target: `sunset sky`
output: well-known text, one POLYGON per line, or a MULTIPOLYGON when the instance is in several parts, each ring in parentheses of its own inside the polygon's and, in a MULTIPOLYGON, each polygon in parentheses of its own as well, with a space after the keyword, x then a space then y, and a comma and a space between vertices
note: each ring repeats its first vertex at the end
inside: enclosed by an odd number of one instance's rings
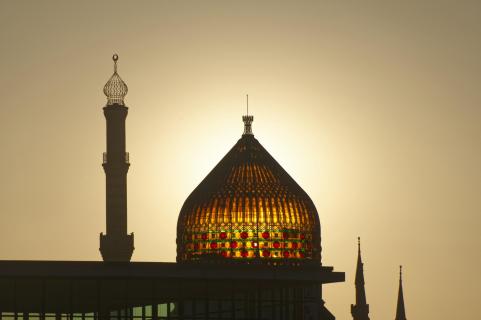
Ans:
POLYGON ((177 217, 184 200, 241 136, 247 92, 255 137, 313 199, 321 220, 323 264, 347 273, 345 283, 325 285, 323 291, 326 307, 340 320, 352 319, 349 305, 354 302, 354 275, 357 250, 357 236, 361 237, 367 293, 371 319, 394 319, 398 281, 398 265, 404 265, 404 290, 407 319, 481 319, 479 304, 481 280, 481 1, 466 1, 287 1, 0 1, 0 259, 67 260, 100 260, 99 233, 105 231, 105 176, 101 165, 105 142, 105 119, 101 109, 107 102, 101 90, 113 71, 112 53, 119 53, 118 72, 128 86, 127 148, 131 163, 128 178, 129 232, 135 232, 134 261, 174 261, 177 217))

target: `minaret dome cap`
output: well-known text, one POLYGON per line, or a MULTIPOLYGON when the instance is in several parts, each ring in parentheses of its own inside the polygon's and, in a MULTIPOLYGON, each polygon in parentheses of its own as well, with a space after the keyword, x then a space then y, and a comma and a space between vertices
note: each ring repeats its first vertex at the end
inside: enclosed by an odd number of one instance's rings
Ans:
POLYGON ((114 73, 107 82, 104 87, 103 91, 107 99, 107 105, 112 105, 116 104, 120 105, 124 105, 124 98, 128 92, 128 87, 118 74, 117 71, 117 67, 118 55, 114 54, 112 58, 114 62, 114 73))

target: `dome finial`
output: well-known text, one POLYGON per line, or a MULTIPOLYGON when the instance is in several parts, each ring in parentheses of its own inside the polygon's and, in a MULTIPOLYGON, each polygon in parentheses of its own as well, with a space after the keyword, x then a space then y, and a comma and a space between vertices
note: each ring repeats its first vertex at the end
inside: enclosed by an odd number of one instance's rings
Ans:
POLYGON ((253 115, 249 116, 248 112, 249 110, 249 103, 248 94, 246 95, 247 103, 247 114, 242 117, 244 124, 244 131, 243 135, 253 135, 252 130, 253 115))
POLYGON ((399 268, 400 269, 399 274, 399 280, 401 283, 402 279, 402 265, 400 265, 399 268))
POLYGON ((114 73, 117 73, 117 66, 118 56, 119 55, 115 54, 112 57, 113 62, 114 60, 114 73))
POLYGON ((124 105, 124 98, 128 91, 128 87, 120 77, 117 72, 117 68, 118 54, 113 54, 112 59, 114 62, 114 73, 105 85, 103 91, 107 98, 107 105, 112 105, 116 104, 120 105, 124 105))
POLYGON ((360 253, 360 238, 358 235, 358 253, 360 253))

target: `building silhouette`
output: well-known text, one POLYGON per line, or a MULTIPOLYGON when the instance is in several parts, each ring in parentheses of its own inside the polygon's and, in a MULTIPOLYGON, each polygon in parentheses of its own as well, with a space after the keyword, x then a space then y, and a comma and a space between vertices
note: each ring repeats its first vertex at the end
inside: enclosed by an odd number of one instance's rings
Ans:
POLYGON ((351 313, 353 317, 353 320, 369 320, 369 306, 366 300, 365 286, 364 277, 363 265, 361 257, 360 238, 358 238, 358 256, 356 269, 355 280, 356 304, 351 306, 351 313))
POLYGON ((403 291, 402 282, 402 266, 400 266, 399 279, 399 287, 397 305, 396 312, 396 316, 395 320, 406 320, 403 291))
POLYGON ((128 108, 123 101, 129 89, 117 72, 118 55, 114 55, 114 72, 103 89, 108 101, 103 109, 107 127, 107 150, 103 155, 103 167, 106 177, 106 234, 100 233, 100 251, 103 261, 0 261, 0 319, 22 320, 67 319, 89 320, 146 319, 277 319, 281 320, 316 319, 335 319, 323 303, 322 288, 325 284, 344 281, 344 274, 321 264, 321 243, 319 217, 311 199, 262 146, 254 136, 252 129, 253 115, 243 115, 244 131, 240 139, 186 200, 179 215, 177 230, 177 263, 145 262, 130 262, 134 249, 134 236, 127 233, 127 173, 130 165, 125 146, 126 137, 125 124, 128 108))
MULTIPOLYGON (((355 279, 355 297, 356 303, 351 305, 351 314, 354 320, 369 320, 369 304, 367 304, 366 292, 365 292, 364 269, 364 265, 361 256, 360 239, 358 236, 358 257, 356 266, 355 279)), ((399 279, 399 287, 395 320, 406 320, 405 311, 403 292, 402 283, 402 266, 400 266, 399 279)))
POLYGON ((128 87, 122 80, 117 72, 117 66, 118 54, 113 56, 114 64, 114 73, 104 87, 104 93, 107 98, 107 105, 103 108, 107 127, 107 152, 103 153, 103 166, 106 176, 106 234, 100 233, 100 251, 104 261, 122 261, 126 262, 130 261, 134 248, 134 238, 133 233, 127 235, 127 174, 129 167, 129 155, 126 151, 125 122, 129 108, 125 106, 123 100, 128 91, 128 87))
MULTIPOLYGON (((95 320, 166 319, 313 320, 331 320, 336 319, 325 306, 321 288, 327 283, 344 282, 345 274, 321 263, 321 230, 318 213, 313 202, 307 194, 267 151, 254 136, 252 128, 253 116, 248 114, 242 117, 245 126, 241 138, 187 198, 180 212, 177 227, 177 263, 151 262, 131 262, 134 246, 134 236, 127 231, 127 174, 130 164, 125 145, 126 138, 125 125, 128 109, 123 101, 129 89, 117 72, 118 55, 114 55, 114 73, 103 88, 108 102, 103 109, 107 128, 107 150, 103 155, 103 167, 106 177, 106 234, 100 233, 100 251, 103 261, 0 261, 0 320, 95 320)), ((364 283, 364 275, 359 242, 356 276, 356 304, 350 307, 354 320, 369 320, 364 283)), ((396 320, 405 320, 401 277, 396 320)))

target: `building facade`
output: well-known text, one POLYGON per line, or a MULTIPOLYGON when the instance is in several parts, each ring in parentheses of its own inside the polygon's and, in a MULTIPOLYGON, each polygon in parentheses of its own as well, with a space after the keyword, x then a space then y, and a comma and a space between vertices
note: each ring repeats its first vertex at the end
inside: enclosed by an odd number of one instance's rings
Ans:
POLYGON ((177 263, 141 262, 130 262, 134 249, 134 236, 127 233, 127 174, 130 164, 125 145, 125 125, 128 109, 123 100, 129 90, 117 72, 118 55, 114 55, 114 73, 103 89, 108 103, 103 109, 107 124, 107 150, 103 157, 103 166, 106 176, 106 234, 100 233, 100 251, 104 262, 42 261, 0 261, 0 319, 24 320, 63 319, 186 319, 227 319, 330 320, 335 318, 325 307, 321 289, 325 284, 344 281, 344 273, 333 271, 332 267, 323 266, 321 260, 321 238, 319 217, 313 202, 306 193, 264 148, 254 136, 252 129, 253 115, 243 116, 244 131, 240 139, 186 200, 180 212, 177 228, 177 263))

